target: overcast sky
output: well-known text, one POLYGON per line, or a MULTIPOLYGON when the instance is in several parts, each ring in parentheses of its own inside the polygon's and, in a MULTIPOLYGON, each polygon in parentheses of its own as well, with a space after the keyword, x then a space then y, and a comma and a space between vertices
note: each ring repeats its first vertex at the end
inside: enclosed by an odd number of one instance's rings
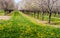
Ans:
POLYGON ((15 3, 17 3, 22 0, 15 0, 15 3))

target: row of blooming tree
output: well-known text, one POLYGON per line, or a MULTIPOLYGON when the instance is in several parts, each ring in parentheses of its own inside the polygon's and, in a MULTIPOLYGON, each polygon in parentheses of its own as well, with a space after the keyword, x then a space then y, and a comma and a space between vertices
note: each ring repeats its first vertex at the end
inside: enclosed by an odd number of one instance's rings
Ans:
POLYGON ((30 11, 34 11, 34 13, 37 12, 39 17, 39 12, 42 13, 42 20, 44 20, 44 14, 47 13, 49 14, 49 18, 48 22, 49 24, 51 20, 51 16, 53 12, 56 16, 57 12, 58 12, 59 15, 60 11, 58 9, 60 8, 58 7, 59 5, 58 6, 59 2, 58 4, 59 0, 23 0, 19 2, 19 10, 23 10, 28 11, 26 10, 30 11))

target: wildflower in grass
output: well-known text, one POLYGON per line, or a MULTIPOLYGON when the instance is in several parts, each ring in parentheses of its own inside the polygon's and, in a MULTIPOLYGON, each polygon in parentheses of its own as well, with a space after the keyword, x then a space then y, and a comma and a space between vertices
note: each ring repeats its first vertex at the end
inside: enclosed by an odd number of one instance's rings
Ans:
POLYGON ((32 31, 31 28, 27 28, 25 32, 28 33, 30 33, 30 35, 32 31))
POLYGON ((37 36, 40 37, 41 36, 40 31, 38 34, 37 32, 37 36))
POLYGON ((60 37, 58 34, 57 37, 60 37))
POLYGON ((21 35, 24 35, 24 33, 21 33, 21 35))
POLYGON ((23 33, 25 33, 24 29, 22 32, 23 33))
POLYGON ((20 38, 23 38, 23 36, 20 36, 20 38))
POLYGON ((31 27, 29 26, 27 26, 26 30, 29 32, 31 32, 31 27))
POLYGON ((54 34, 56 33, 51 33, 52 36, 56 35, 54 34))
POLYGON ((25 31, 21 30, 21 35, 24 35, 25 31))
POLYGON ((37 32, 37 28, 35 27, 32 29, 36 32, 37 32))
POLYGON ((32 33, 31 36, 34 36, 32 33))
POLYGON ((0 26, 0 30, 3 30, 4 29, 3 26, 0 26))

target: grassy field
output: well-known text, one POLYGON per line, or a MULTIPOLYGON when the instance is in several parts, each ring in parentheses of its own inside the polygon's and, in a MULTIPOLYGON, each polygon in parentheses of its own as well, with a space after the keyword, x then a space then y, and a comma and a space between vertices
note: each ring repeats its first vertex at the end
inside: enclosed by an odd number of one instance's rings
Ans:
POLYGON ((4 20, 1 20, 0 23, 0 38, 60 38, 60 28, 57 28, 49 26, 44 26, 43 24, 39 24, 33 19, 32 19, 28 16, 27 16, 21 12, 16 11, 10 14, 12 16, 11 19, 7 20, 8 21, 4 20))
MULTIPOLYGON (((26 11, 26 14, 39 20, 41 21, 42 19, 42 15, 44 17, 44 20, 42 21, 47 21, 48 23, 49 15, 48 17, 49 14, 45 13, 47 14, 43 15, 42 14, 43 13, 39 13, 39 16, 37 12, 35 15, 35 17, 34 17, 34 13, 30 13, 32 12, 28 13, 26 11), (37 18, 38 17, 40 18, 37 18)), ((60 25, 60 19, 58 14, 57 13, 54 18, 54 15, 55 14, 52 14, 51 19, 51 25, 60 25)))
POLYGON ((0 16, 3 16, 4 15, 4 11, 2 10, 0 10, 0 16))

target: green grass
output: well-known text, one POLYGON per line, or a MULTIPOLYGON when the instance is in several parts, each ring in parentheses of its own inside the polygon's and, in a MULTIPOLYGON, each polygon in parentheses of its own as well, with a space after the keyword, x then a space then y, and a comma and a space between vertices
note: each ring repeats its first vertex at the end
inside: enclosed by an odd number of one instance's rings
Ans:
POLYGON ((11 13, 12 18, 10 20, 4 21, 5 20, 1 21, 3 23, 1 24, 0 25, 0 38, 60 38, 60 28, 51 27, 47 26, 42 26, 44 25, 39 24, 34 20, 33 19, 31 20, 30 21, 31 18, 30 17, 26 16, 21 12, 15 11, 17 12, 11 13), (34 21, 32 23, 32 20, 34 21))
MULTIPOLYGON (((60 16, 57 13, 56 16, 54 17, 54 14, 52 14, 52 16, 51 16, 51 22, 53 25, 60 25, 60 18, 58 16, 60 16)), ((39 20, 42 20, 42 14, 40 13, 39 16, 37 15, 37 13, 35 14, 35 18, 39 19, 39 20), (39 18, 37 18, 38 16, 39 18)), ((48 22, 49 19, 49 16, 48 16, 49 14, 46 14, 44 15, 44 21, 47 21, 48 22)), ((31 13, 31 14, 29 14, 31 17, 34 17, 34 14, 31 13)), ((28 14, 27 14, 28 15, 28 14)))
POLYGON ((2 10, 0 10, 0 16, 3 16, 4 15, 4 11, 2 10))

